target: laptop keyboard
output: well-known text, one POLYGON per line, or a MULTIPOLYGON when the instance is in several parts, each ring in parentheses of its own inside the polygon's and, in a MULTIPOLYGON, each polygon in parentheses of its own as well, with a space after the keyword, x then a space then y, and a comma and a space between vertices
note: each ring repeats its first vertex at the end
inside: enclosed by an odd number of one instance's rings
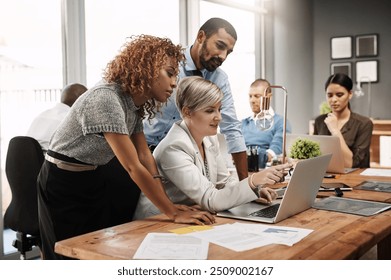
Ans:
POLYGON ((275 217, 279 208, 280 204, 275 204, 257 211, 250 214, 249 215, 249 216, 260 217, 271 218, 275 217))

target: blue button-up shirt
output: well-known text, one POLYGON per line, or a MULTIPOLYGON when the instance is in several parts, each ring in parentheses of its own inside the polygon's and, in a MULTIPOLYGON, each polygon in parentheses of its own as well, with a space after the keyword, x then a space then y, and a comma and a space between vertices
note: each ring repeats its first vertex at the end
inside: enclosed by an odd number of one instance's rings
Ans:
MULTIPOLYGON (((246 151, 246 147, 243 135, 241 129, 241 123, 237 118, 230 86, 227 75, 222 69, 218 68, 214 71, 210 72, 205 69, 201 70, 202 76, 206 79, 216 84, 223 92, 222 108, 221 112, 222 116, 222 120, 220 123, 220 132, 225 135, 228 151, 228 153, 236 153, 246 151)), ((150 145, 157 145, 166 135, 174 123, 182 118, 176 106, 176 90, 170 97, 153 119, 151 120, 144 119, 144 132, 149 146, 150 145)), ((184 77, 193 75, 192 71, 197 69, 191 57, 190 52, 191 47, 189 45, 185 51, 186 63, 181 64, 180 67, 179 79, 184 77)))
MULTIPOLYGON (((258 162, 260 168, 265 168, 268 159, 267 152, 270 150, 278 156, 282 153, 283 137, 283 126, 284 120, 283 116, 274 113, 274 123, 272 127, 268 130, 264 131, 260 130, 255 124, 253 117, 249 117, 242 120, 242 128, 243 134, 245 138, 246 146, 254 148, 257 147, 257 153, 259 156, 258 162)), ((286 133, 291 133, 291 127, 289 122, 287 119, 286 129, 286 133)))

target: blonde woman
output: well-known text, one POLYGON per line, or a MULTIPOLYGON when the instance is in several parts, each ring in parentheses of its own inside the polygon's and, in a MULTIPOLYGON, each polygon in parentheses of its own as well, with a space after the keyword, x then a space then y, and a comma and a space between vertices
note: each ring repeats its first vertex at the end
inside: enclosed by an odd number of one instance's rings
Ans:
MULTIPOLYGON (((235 176, 231 176, 226 167, 224 158, 220 153, 217 137, 217 132, 221 117, 221 102, 224 95, 215 84, 200 77, 193 76, 184 78, 180 82, 176 94, 176 104, 181 114, 182 120, 174 124, 166 136, 155 149, 154 154, 160 174, 164 177, 164 186, 167 194, 173 202, 188 205, 199 205, 201 209, 216 212, 258 199, 262 202, 269 203, 276 198, 276 192, 266 185, 279 182, 284 175, 285 168, 290 168, 290 164, 277 166, 255 173, 239 182, 235 176)), ((135 214, 135 218, 144 218, 161 212, 142 193, 135 214)))

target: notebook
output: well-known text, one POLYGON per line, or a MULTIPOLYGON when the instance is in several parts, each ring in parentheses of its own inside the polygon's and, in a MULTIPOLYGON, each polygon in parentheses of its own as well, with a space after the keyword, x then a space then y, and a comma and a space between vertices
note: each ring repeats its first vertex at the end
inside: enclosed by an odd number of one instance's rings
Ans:
POLYGON ((308 209, 311 208, 314 202, 328 165, 332 156, 331 154, 328 154, 313 158, 299 161, 296 165, 289 182, 286 188, 284 196, 281 200, 275 200, 271 206, 267 206, 254 202, 247 203, 230 209, 225 211, 218 212, 216 216, 224 217, 268 223, 276 223, 308 209), (259 213, 271 210, 274 214, 267 217, 261 217, 259 213))
POLYGON ((344 161, 339 139, 337 136, 321 135, 294 134, 286 134, 286 142, 287 156, 289 157, 291 148, 294 142, 298 139, 308 139, 319 143, 320 146, 321 154, 332 154, 332 157, 328 167, 327 168, 327 173, 334 173, 343 174, 350 173, 358 168, 344 168, 344 161))

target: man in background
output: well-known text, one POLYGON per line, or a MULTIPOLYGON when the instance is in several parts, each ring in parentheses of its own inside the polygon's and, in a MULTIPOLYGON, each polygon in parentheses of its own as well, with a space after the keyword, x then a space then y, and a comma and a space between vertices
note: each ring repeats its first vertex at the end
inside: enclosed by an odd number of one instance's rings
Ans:
MULTIPOLYGON (((225 137, 227 143, 228 151, 232 156, 240 180, 248 177, 246 148, 243 136, 241 131, 240 122, 237 118, 230 86, 227 74, 220 67, 234 48, 237 39, 237 35, 233 26, 226 20, 219 18, 211 18, 202 25, 192 46, 188 46, 185 51, 186 62, 180 68, 179 79, 184 77, 197 75, 216 84, 222 90, 224 95, 221 108, 222 120, 220 124, 220 131, 225 137)), ((144 133, 151 151, 155 148, 168 132, 174 123, 182 119, 181 118, 175 103, 176 96, 175 91, 152 120, 144 120, 144 133)))
MULTIPOLYGON (((275 114, 273 109, 270 106, 269 111, 274 118, 274 125, 268 130, 263 131, 257 128, 255 124, 255 119, 260 110, 260 104, 261 96, 264 94, 265 90, 270 84, 266 79, 257 79, 250 85, 249 94, 248 93, 252 115, 242 120, 242 131, 244 136, 247 149, 258 154, 258 168, 265 168, 266 164, 276 158, 282 153, 283 133, 283 118, 280 114, 275 114)), ((286 132, 290 134, 291 130, 289 123, 287 123, 286 132)), ((268 92, 271 92, 269 88, 268 92)))
POLYGON ((61 95, 61 102, 57 104, 52 108, 45 111, 41 113, 35 118, 30 126, 26 135, 36 139, 40 144, 44 152, 48 151, 49 142, 53 134, 62 120, 64 119, 71 107, 77 99, 80 96, 88 90, 84 85, 76 83, 67 85, 63 88, 61 95))

